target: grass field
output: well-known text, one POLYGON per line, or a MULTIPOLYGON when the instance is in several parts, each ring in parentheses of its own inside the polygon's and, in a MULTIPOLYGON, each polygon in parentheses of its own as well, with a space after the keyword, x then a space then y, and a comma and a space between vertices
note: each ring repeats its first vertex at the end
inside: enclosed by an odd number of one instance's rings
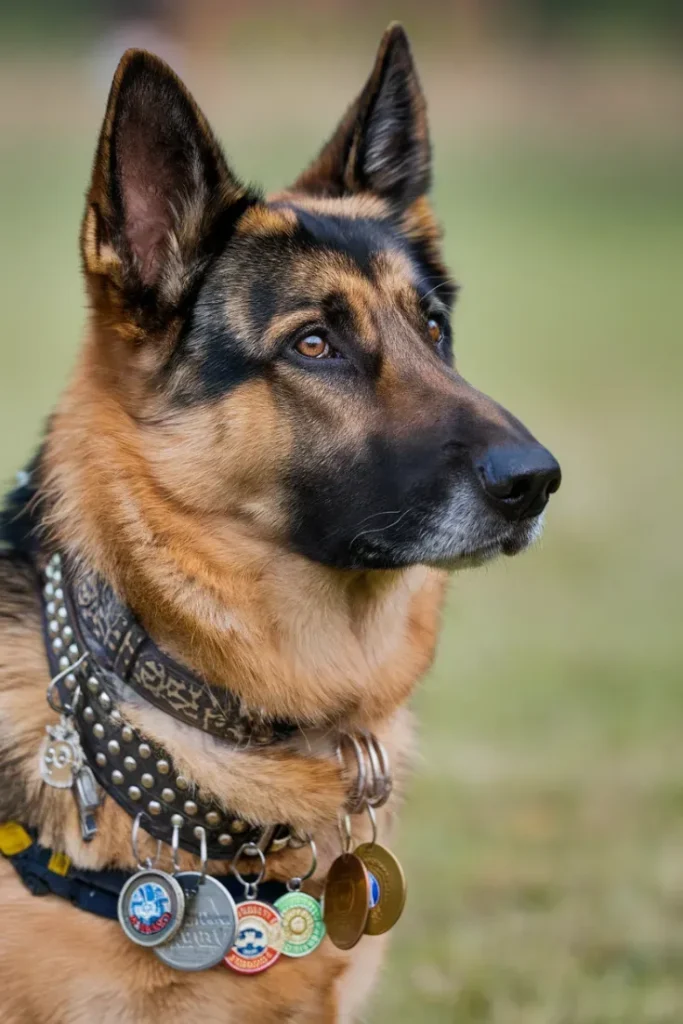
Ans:
MULTIPOLYGON (((539 150, 461 152, 447 138, 439 150, 437 200, 447 231, 449 256, 464 286, 455 321, 457 351, 464 374, 515 411, 557 455, 564 469, 564 486, 552 503, 544 542, 529 555, 454 579, 437 666, 414 701, 421 725, 421 760, 408 797, 397 846, 410 880, 410 901, 368 1021, 378 1024, 680 1024, 683 1019, 683 717, 681 598, 683 486, 680 463, 683 350, 683 159, 578 154, 561 160, 539 150)), ((92 141, 81 136, 39 143, 25 135, 0 141, 0 279, 0 476, 7 481, 27 456, 69 370, 84 319, 75 242, 92 141)), ((241 167, 274 183, 297 164, 297 147, 259 145, 241 167)))

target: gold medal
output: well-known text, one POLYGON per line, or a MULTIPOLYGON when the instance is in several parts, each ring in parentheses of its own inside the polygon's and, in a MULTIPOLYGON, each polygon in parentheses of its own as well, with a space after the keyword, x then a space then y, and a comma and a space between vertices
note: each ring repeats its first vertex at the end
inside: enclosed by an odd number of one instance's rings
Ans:
POLYGON ((340 949, 348 950, 356 945, 364 933, 369 912, 370 892, 370 881, 365 864, 354 854, 346 853, 339 856, 333 863, 328 875, 324 893, 324 922, 331 941, 340 949))
POLYGON ((355 856, 362 861, 367 871, 376 882, 379 890, 375 899, 371 899, 371 903, 365 927, 365 935, 380 935, 391 929, 399 919, 404 908, 407 892, 405 878, 401 865, 395 856, 383 846, 375 842, 361 844, 355 851, 355 856))

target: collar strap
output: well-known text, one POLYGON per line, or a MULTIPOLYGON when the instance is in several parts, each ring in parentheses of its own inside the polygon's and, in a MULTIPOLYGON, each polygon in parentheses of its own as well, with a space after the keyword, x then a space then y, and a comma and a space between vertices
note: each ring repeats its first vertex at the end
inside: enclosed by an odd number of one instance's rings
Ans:
MULTIPOLYGON (((145 812, 145 830, 155 838, 170 844, 177 829, 179 845, 194 854, 199 854, 204 829, 209 859, 229 859, 243 842, 256 845, 264 852, 274 853, 289 845, 302 845, 305 837, 297 837, 286 824, 257 824, 238 817, 212 795, 205 792, 176 768, 170 754, 126 722, 118 705, 121 700, 135 696, 117 676, 92 656, 73 614, 60 555, 53 555, 44 570, 41 589, 44 632, 49 664, 61 708, 70 710, 70 722, 76 729, 84 757, 102 788, 132 817, 145 812)), ((87 840, 95 834, 84 829, 83 838, 87 840)))
MULTIPOLYGON (((133 873, 114 869, 98 871, 74 868, 66 855, 38 845, 35 840, 35 832, 30 833, 16 822, 0 824, 0 852, 6 856, 30 892, 37 896, 52 894, 67 900, 80 909, 108 919, 117 920, 117 905, 120 891, 133 873), (11 830, 15 837, 23 832, 24 841, 16 852, 6 853, 2 839, 4 830, 11 830)), ((259 885, 259 896, 271 904, 287 891, 285 883, 270 881, 259 885)), ((231 873, 224 876, 214 876, 230 893, 237 903, 244 899, 244 888, 231 873)))
POLYGON ((92 659, 103 669, 115 675, 160 710, 189 725, 239 745, 267 745, 287 739, 299 730, 296 722, 268 719, 262 712, 245 708, 239 698, 227 689, 214 687, 160 650, 127 606, 120 601, 109 584, 95 572, 80 568, 74 573, 62 557, 63 592, 70 617, 92 659))

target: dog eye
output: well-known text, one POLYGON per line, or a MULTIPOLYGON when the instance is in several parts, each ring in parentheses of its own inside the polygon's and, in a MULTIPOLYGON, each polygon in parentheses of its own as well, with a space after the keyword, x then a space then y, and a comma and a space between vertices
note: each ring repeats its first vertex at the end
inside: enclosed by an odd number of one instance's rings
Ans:
POLYGON ((294 346, 295 350, 303 356, 314 359, 320 359, 333 358, 335 354, 329 343, 318 335, 312 334, 296 342, 294 346))
POLYGON ((435 346, 441 342, 443 338, 443 330, 441 325, 437 320, 430 318, 427 322, 427 328, 430 339, 435 346))

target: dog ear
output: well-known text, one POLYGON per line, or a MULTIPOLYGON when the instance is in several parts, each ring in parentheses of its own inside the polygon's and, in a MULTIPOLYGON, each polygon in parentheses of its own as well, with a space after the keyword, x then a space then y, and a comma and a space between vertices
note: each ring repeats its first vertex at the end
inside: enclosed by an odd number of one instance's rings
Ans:
POLYGON ((221 150, 204 117, 179 79, 163 61, 145 51, 131 50, 124 55, 115 74, 94 163, 81 240, 85 270, 128 300, 155 310, 178 303, 205 263, 220 224, 233 220, 253 201, 229 170, 221 150))
POLYGON ((428 191, 431 179, 431 155, 425 102, 405 32, 401 25, 391 24, 382 38, 373 70, 363 90, 342 119, 335 133, 311 165, 296 181, 294 188, 318 195, 335 197, 365 191, 374 193, 390 201, 394 207, 404 208, 428 191))

